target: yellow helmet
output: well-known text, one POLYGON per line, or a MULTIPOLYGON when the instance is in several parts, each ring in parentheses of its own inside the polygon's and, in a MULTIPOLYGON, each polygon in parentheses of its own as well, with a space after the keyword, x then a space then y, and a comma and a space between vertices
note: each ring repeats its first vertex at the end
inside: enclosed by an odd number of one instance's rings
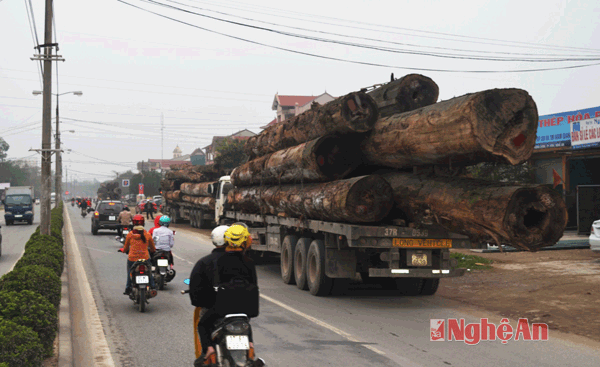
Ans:
POLYGON ((250 236, 248 229, 244 226, 237 224, 230 226, 227 230, 224 235, 225 240, 227 244, 236 247, 242 247, 246 242, 250 236))

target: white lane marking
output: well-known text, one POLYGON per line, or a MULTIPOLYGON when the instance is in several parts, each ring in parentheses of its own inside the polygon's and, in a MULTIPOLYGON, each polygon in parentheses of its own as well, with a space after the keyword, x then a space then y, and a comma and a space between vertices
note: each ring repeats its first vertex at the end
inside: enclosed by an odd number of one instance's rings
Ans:
POLYGON ((86 338, 90 346, 91 354, 96 366, 116 367, 110 351, 99 315, 96 303, 92 293, 88 278, 84 268, 79 247, 76 241, 75 235, 66 206, 63 206, 63 215, 65 219, 65 228, 67 251, 72 251, 72 257, 75 263, 68 266, 74 265, 75 273, 78 274, 78 279, 69 279, 69 281, 79 282, 81 293, 81 299, 79 300, 82 304, 84 309, 83 314, 88 317, 87 322, 87 335, 73 335, 76 337, 81 337, 86 338))
POLYGON ((194 263, 187 260, 173 253, 172 254, 173 256, 178 259, 191 265, 194 265, 194 263))
POLYGON ((386 355, 384 352, 370 345, 366 345, 362 342, 355 338, 350 334, 342 330, 302 312, 291 307, 279 301, 265 295, 261 294, 260 297, 281 307, 312 322, 333 332, 343 337, 352 342, 359 343, 364 347, 372 351, 381 355, 386 355))
MULTIPOLYGON (((113 254, 113 252, 106 251, 107 250, 102 250, 95 248, 87 246, 86 247, 86 248, 91 249, 97 251, 113 254)), ((116 251, 114 252, 115 254, 116 252, 116 251)))

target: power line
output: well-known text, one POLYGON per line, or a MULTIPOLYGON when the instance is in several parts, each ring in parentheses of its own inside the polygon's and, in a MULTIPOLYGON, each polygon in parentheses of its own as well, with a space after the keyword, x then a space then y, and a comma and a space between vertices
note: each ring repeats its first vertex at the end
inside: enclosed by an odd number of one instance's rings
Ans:
POLYGON ((558 67, 529 69, 503 70, 463 70, 443 69, 421 68, 391 65, 345 59, 327 56, 290 49, 271 45, 235 36, 205 28, 158 13, 152 11, 129 3, 123 0, 117 0, 117 1, 138 9, 178 23, 186 25, 212 33, 222 35, 222 36, 257 45, 288 52, 323 59, 368 66, 403 69, 407 70, 422 71, 457 73, 520 73, 545 71, 562 70, 580 68, 600 65, 600 63, 595 63, 579 65, 558 67))
MULTIPOLYGON (((33 10, 31 3, 31 0, 25 0, 25 3, 28 20, 30 26, 30 30, 32 34, 33 44, 34 42, 34 48, 37 48, 39 46, 39 42, 37 34, 37 28, 35 22, 33 10)), ((40 86, 42 86, 42 79, 43 71, 42 62, 40 59, 39 63, 38 78, 39 78, 40 86)))
MULTIPOLYGON (((443 40, 501 46, 506 47, 519 47, 528 48, 566 50, 564 51, 575 50, 582 52, 600 52, 600 50, 566 46, 546 45, 541 45, 536 43, 517 41, 511 41, 489 38, 459 35, 441 32, 422 30, 371 23, 353 20, 349 20, 313 14, 301 13, 294 11, 285 10, 269 7, 268 10, 278 10, 283 13, 292 14, 296 16, 306 16, 308 19, 299 18, 291 16, 286 16, 287 19, 291 19, 340 27, 401 35, 406 35, 418 37, 443 40), (369 28, 357 27, 356 24, 368 25, 380 28, 392 29, 413 32, 462 38, 467 40, 462 40, 436 37, 432 37, 409 34, 371 29, 369 28), (323 22, 315 20, 317 18, 327 19, 340 22, 352 23, 352 26, 323 22), (507 45, 500 43, 494 43, 478 42, 479 40, 512 43, 513 45, 507 45), (478 41, 467 41, 469 40, 478 40, 478 41), (513 46, 519 44, 523 46, 513 46)), ((205 1, 199 1, 197 0, 192 2, 206 3, 217 6, 261 14, 279 16, 276 14, 261 12, 246 9, 242 9, 224 5, 222 1, 217 4, 205 1)), ((260 6, 256 6, 237 3, 247 7, 261 8, 260 6)))
MULTIPOLYGON (((210 9, 189 5, 173 0, 165 0, 168 2, 185 6, 196 9, 202 10, 259 23, 265 23, 271 25, 323 34, 332 35, 340 37, 365 40, 398 45, 423 48, 427 48, 474 53, 515 55, 532 56, 542 56, 547 57, 552 56, 567 57, 567 55, 546 54, 542 55, 538 54, 525 54, 496 51, 470 50, 420 45, 390 41, 378 39, 318 30, 292 26, 259 20, 210 9)), ((372 48, 367 46, 353 43, 344 43, 292 34, 285 32, 281 32, 271 29, 253 26, 221 19, 189 11, 153 0, 140 0, 147 2, 157 4, 163 6, 216 20, 273 32, 285 35, 315 40, 323 42, 332 42, 359 47, 372 48)), ((442 57, 444 54, 419 53, 414 51, 393 49, 392 50, 380 49, 378 50, 385 51, 442 57)), ((491 59, 463 57, 468 59, 496 61, 532 61, 530 60, 508 59, 491 59)), ((538 62, 545 61, 582 61, 580 60, 567 60, 563 59, 559 60, 543 59, 533 60, 538 62)), ((452 57, 458 55, 446 55, 445 57, 452 57)), ((589 61, 589 58, 583 58, 584 61, 589 61)), ((572 56, 569 57, 583 57, 578 55, 572 56)))

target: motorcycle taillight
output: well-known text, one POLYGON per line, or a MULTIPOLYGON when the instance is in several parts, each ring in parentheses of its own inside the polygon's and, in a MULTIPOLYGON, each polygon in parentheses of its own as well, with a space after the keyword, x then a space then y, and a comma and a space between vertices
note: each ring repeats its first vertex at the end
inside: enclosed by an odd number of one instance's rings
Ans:
POLYGON ((144 265, 139 265, 138 267, 138 271, 143 274, 146 270, 146 266, 144 265))

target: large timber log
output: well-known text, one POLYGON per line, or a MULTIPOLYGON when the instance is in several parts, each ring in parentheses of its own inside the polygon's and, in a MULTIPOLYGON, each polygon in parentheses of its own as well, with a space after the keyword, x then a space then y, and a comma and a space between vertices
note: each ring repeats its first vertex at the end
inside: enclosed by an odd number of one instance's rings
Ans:
POLYGON ((394 80, 366 93, 374 99, 377 104, 379 110, 380 118, 410 111, 436 103, 439 95, 439 87, 433 80, 428 77, 418 74, 410 74, 398 79, 394 80))
POLYGON ((183 194, 180 190, 176 190, 174 191, 167 191, 165 194, 165 199, 171 201, 177 202, 182 201, 183 194))
POLYGON ((168 181, 191 182, 204 182, 217 180, 226 174, 225 170, 221 169, 218 165, 200 166, 194 166, 186 164, 172 166, 170 170, 165 175, 165 179, 168 181))
POLYGON ((259 186, 235 188, 228 193, 228 202, 234 209, 249 213, 257 213, 299 218, 358 223, 379 221, 387 215, 393 204, 391 187, 382 177, 374 175, 323 183, 304 185, 259 186))
POLYGON ((438 103, 413 111, 395 115, 378 120, 373 129, 362 145, 363 152, 370 163, 397 168, 436 164, 470 165, 486 161, 498 161, 519 164, 527 160, 532 153, 536 137, 538 114, 536 104, 526 91, 517 89, 496 89, 466 95, 438 103))
POLYGON ((521 185, 495 182, 465 178, 436 176, 432 177, 395 172, 382 175, 394 189, 394 200, 399 208, 414 222, 427 224, 436 222, 451 231, 469 236, 472 242, 482 242, 491 240, 497 244, 507 244, 522 249, 532 251, 555 244, 562 237, 567 221, 566 205, 560 194, 544 185, 521 185))
POLYGON ((299 115, 269 127, 259 134, 248 139, 245 145, 245 152, 250 159, 262 156, 283 149, 301 144, 319 137, 332 134, 361 133, 367 132, 373 127, 379 116, 377 106, 374 100, 364 92, 354 92, 323 105, 313 104, 309 110, 299 115))
POLYGON ((358 147, 359 141, 357 137, 347 135, 343 137, 335 136, 328 136, 315 139, 297 146, 271 153, 248 162, 236 168, 231 175, 232 183, 236 186, 247 186, 286 183, 305 183, 330 181, 344 178, 355 168, 360 164, 362 156, 358 147))
POLYGON ((218 181, 213 182, 209 182, 195 183, 190 182, 182 183, 180 187, 180 191, 184 194, 194 196, 201 196, 212 197, 216 191, 218 185, 218 181))
POLYGON ((215 199, 211 197, 193 196, 187 195, 183 195, 182 197, 182 201, 192 203, 197 207, 198 207, 203 210, 208 211, 214 211, 215 207, 215 199))

